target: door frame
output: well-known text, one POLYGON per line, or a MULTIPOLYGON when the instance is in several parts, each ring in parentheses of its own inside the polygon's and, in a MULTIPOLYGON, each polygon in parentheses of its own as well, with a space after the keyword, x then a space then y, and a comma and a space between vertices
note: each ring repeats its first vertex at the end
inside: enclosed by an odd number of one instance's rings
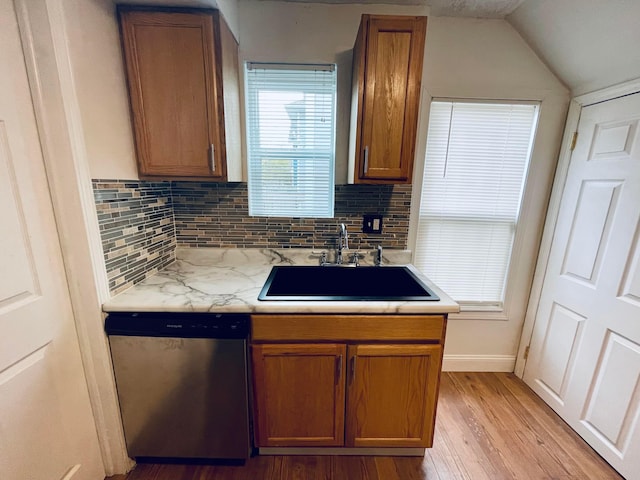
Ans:
POLYGON ((92 410, 106 474, 111 475, 128 471, 134 464, 127 454, 108 345, 104 331, 104 316, 100 307, 110 296, 85 143, 82 128, 82 121, 74 84, 62 0, 14 0, 15 7, 46 173, 58 232, 74 318, 92 410))
POLYGON ((517 354, 514 374, 523 379, 526 362, 525 355, 530 344, 533 333, 545 276, 548 265, 552 242, 554 235, 571 159, 574 133, 577 133, 582 108, 635 93, 640 92, 640 78, 618 84, 593 92, 574 97, 571 101, 568 112, 561 147, 546 218, 527 309, 517 354))

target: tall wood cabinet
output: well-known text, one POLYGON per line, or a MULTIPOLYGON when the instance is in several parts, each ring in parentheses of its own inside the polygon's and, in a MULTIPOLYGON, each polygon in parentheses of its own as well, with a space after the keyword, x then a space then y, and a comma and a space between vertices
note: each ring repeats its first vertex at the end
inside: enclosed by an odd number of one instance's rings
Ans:
POLYGON ((226 181, 228 177, 228 165, 240 169, 241 153, 238 55, 238 45, 222 16, 215 10, 179 9, 162 9, 122 6, 118 9, 130 97, 139 173, 143 177, 183 177, 226 181))
POLYGON ((415 150, 427 17, 371 15, 362 16, 354 48, 353 61, 351 126, 349 152, 349 181, 355 183, 411 183, 415 150))
POLYGON ((253 315, 252 320, 252 358, 255 407, 255 438, 257 447, 428 447, 432 445, 446 320, 444 315, 419 316, 381 315, 253 315))

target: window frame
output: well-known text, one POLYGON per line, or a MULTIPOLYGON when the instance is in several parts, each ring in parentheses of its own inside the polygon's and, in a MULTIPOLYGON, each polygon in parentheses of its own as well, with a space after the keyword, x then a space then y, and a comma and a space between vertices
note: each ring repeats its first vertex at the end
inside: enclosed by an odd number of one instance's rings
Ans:
MULTIPOLYGON (((527 236, 531 234, 531 228, 539 226, 541 231, 545 210, 539 219, 532 209, 532 198, 543 194, 547 199, 550 192, 551 183, 539 182, 540 171, 544 171, 549 166, 536 161, 536 152, 543 114, 544 100, 535 100, 509 97, 474 98, 443 96, 433 96, 423 93, 419 125, 420 139, 415 158, 417 168, 414 169, 408 246, 412 254, 412 261, 414 263, 421 203, 430 110, 432 102, 448 102, 514 104, 536 104, 539 110, 536 121, 528 167, 523 184, 523 191, 510 259, 519 258, 524 250, 529 250, 527 236)), ((526 310, 526 301, 535 266, 535 255, 531 261, 531 275, 528 275, 528 268, 518 270, 516 262, 510 261, 505 279, 504 299, 501 307, 492 302, 488 302, 484 305, 480 302, 458 302, 460 306, 460 313, 450 314, 451 319, 471 320, 510 321, 514 311, 526 310), (518 305, 518 301, 524 299, 524 306, 518 305)), ((533 254, 537 254, 536 248, 533 254)))
MULTIPOLYGON (((314 219, 327 218, 335 218, 335 192, 336 162, 337 112, 338 85, 337 64, 267 62, 253 61, 245 61, 243 65, 244 85, 244 100, 245 112, 244 116, 246 159, 245 167, 249 193, 248 198, 250 216, 258 217, 289 218, 310 218, 314 219), (271 70, 329 71, 333 73, 334 89, 333 93, 331 143, 330 151, 331 163, 329 174, 329 188, 328 207, 330 204, 330 211, 328 215, 311 215, 307 213, 299 215, 291 215, 287 213, 251 213, 251 175, 251 158, 250 123, 251 110, 250 105, 252 94, 258 93, 249 88, 249 73, 253 68, 271 70)), ((291 152, 290 150, 276 147, 268 147, 264 148, 257 148, 255 152, 265 152, 267 157, 282 156, 286 158, 291 152)), ((291 158, 291 169, 297 172, 299 159, 291 158)), ((297 185, 300 179, 297 175, 293 175, 292 186, 297 185)), ((253 142, 260 146, 260 132, 258 128, 256 134, 258 138, 253 142)), ((262 172, 262 165, 257 167, 257 172, 262 172)), ((281 88, 282 92, 291 91, 285 88, 281 88)), ((254 104, 258 103, 253 99, 254 104)))

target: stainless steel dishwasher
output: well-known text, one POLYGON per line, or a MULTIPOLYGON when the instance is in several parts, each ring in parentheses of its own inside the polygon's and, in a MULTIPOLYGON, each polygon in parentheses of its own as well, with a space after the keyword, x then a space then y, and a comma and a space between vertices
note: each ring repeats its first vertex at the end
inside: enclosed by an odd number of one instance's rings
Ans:
POLYGON ((128 452, 131 457, 149 457, 241 460, 249 457, 251 449, 249 418, 247 359, 247 341, 249 329, 249 316, 244 314, 172 313, 112 313, 106 319, 105 328, 109 339, 120 406, 128 452))

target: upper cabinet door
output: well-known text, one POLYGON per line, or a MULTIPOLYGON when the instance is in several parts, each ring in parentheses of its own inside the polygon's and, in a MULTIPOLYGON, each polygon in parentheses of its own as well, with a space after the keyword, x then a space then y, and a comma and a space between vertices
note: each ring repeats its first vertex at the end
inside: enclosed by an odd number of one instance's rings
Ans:
MULTIPOLYGON (((122 7, 119 12, 134 126, 139 172, 141 176, 192 177, 226 179, 227 170, 223 92, 223 56, 221 35, 229 34, 224 21, 216 11, 155 11, 147 9, 138 10, 122 7)), ((237 59, 237 44, 235 44, 235 54, 237 59)))
POLYGON ((358 116, 355 122, 356 130, 351 160, 354 164, 354 183, 411 183, 414 156, 427 18, 419 17, 363 15, 354 50, 354 62, 352 115, 358 116))

